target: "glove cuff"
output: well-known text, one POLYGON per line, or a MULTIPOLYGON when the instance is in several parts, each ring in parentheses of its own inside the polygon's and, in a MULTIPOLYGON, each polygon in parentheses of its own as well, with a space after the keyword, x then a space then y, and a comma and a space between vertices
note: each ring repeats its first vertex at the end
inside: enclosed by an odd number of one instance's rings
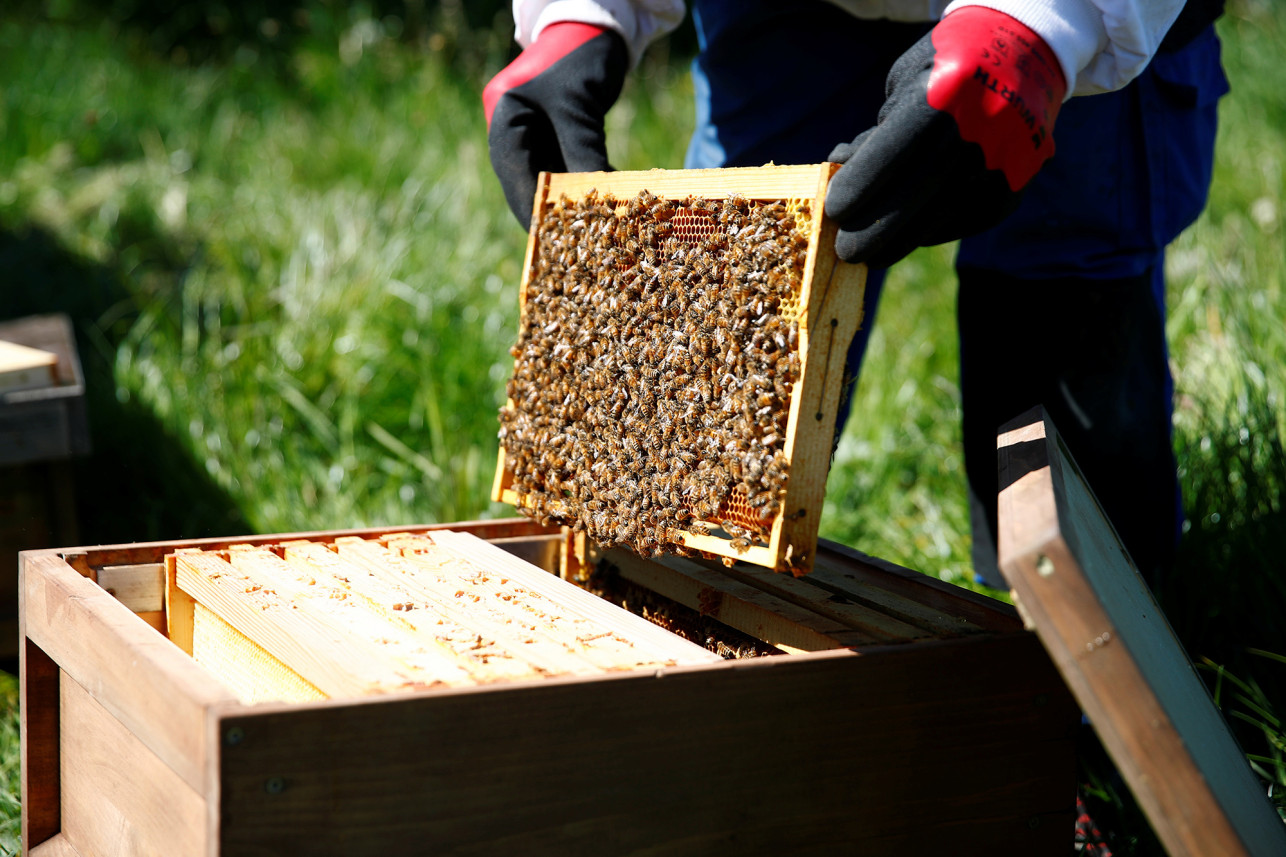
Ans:
POLYGON ((978 144, 984 153, 987 168, 1004 173, 1010 189, 1016 192, 1025 186, 1054 151, 1053 124, 1066 92, 1066 80, 1053 51, 1033 30, 1007 14, 979 6, 969 6, 949 14, 931 31, 934 59, 927 89, 928 105, 955 118, 962 139, 978 144))
POLYGON ((577 48, 606 31, 604 27, 578 22, 566 21, 553 23, 542 30, 539 37, 512 62, 488 82, 483 91, 484 114, 489 129, 496 105, 505 92, 527 83, 577 48))

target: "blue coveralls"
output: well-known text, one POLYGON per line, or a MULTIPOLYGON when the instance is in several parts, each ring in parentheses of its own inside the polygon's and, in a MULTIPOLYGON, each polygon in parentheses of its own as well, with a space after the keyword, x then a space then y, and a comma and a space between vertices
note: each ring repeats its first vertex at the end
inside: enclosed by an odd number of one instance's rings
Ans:
MULTIPOLYGON (((1229 89, 1220 64, 1218 41, 1212 26, 1182 49, 1160 53, 1136 80, 1118 92, 1073 98, 1062 107, 1055 127, 1056 153, 1029 186, 1017 211, 996 228, 962 241, 957 258, 964 449, 970 486, 976 570, 991 585, 1003 585, 995 568, 996 429, 1034 405, 1044 404, 1138 565, 1154 586, 1172 560, 1182 515, 1171 440, 1172 387, 1164 328, 1164 251, 1205 205, 1212 169, 1217 99, 1229 89)), ((849 141, 876 121, 889 66, 930 26, 857 19, 828 4, 698 0, 693 9, 701 51, 693 64, 697 124, 687 155, 688 168, 821 162, 837 143, 849 141)), ((850 372, 856 379, 879 299, 885 272, 872 270, 865 297, 865 323, 849 351, 850 372)))

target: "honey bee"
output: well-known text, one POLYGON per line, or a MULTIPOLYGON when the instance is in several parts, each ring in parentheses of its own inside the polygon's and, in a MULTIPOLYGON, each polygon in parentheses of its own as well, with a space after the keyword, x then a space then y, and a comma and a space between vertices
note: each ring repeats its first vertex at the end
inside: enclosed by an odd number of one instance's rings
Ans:
MULTIPOLYGON (((519 343, 511 351, 516 369, 505 390, 515 405, 502 409, 500 435, 514 467, 514 489, 527 499, 534 515, 601 532, 603 541, 626 544, 646 552, 667 546, 669 530, 718 515, 724 495, 733 483, 761 486, 745 491, 743 502, 758 510, 780 506, 781 486, 765 480, 787 476, 778 441, 784 430, 784 410, 799 368, 781 353, 797 350, 798 326, 777 315, 799 275, 790 271, 799 225, 783 206, 751 204, 744 200, 686 200, 683 206, 644 193, 623 202, 593 195, 548 206, 538 231, 539 253, 527 291, 519 343), (617 532, 625 519, 637 522, 634 532, 617 532)), ((734 538, 763 539, 763 527, 737 529, 734 538)))

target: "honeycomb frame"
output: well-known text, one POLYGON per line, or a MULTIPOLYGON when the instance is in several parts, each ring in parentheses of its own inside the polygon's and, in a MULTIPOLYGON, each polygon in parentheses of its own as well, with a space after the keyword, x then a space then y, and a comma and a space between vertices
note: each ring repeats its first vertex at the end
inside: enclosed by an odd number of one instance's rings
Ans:
MULTIPOLYGON (((811 213, 806 254, 800 281, 798 320, 799 371, 791 395, 783 450, 790 468, 778 511, 773 518, 767 542, 736 547, 718 523, 752 511, 737 509, 737 497, 730 496, 717 515, 685 529, 673 529, 663 549, 692 551, 729 562, 741 561, 798 575, 809 572, 815 551, 849 342, 860 324, 866 266, 840 262, 834 252, 835 225, 823 215, 826 187, 838 164, 697 170, 540 174, 519 293, 520 311, 525 319, 528 287, 538 264, 539 228, 546 210, 563 198, 584 198, 592 192, 625 201, 644 191, 679 204, 694 198, 719 202, 735 194, 753 203, 780 202, 794 208, 807 204, 811 213)), ((501 443, 492 498, 523 510, 530 503, 513 488, 514 478, 501 443)))

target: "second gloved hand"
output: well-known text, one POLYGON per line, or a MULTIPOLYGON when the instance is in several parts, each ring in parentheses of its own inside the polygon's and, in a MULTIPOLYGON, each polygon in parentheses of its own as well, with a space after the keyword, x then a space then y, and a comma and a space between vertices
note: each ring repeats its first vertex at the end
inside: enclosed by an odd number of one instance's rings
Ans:
POLYGON ((611 169, 606 154, 604 117, 620 94, 629 60, 624 40, 615 32, 577 22, 561 22, 547 26, 532 44, 485 86, 483 97, 491 161, 512 211, 525 228, 530 222, 538 172, 594 171, 611 169))
POLYGON ((947 16, 893 65, 886 84, 886 100, 875 126, 831 152, 830 160, 844 164, 829 184, 825 211, 840 227, 835 247, 840 258, 886 268, 915 249, 961 238, 993 226, 1016 207, 1022 189, 1054 151, 1052 127, 1066 90, 1064 75, 1052 51, 1034 32, 1008 15, 983 7, 965 7, 947 16))

